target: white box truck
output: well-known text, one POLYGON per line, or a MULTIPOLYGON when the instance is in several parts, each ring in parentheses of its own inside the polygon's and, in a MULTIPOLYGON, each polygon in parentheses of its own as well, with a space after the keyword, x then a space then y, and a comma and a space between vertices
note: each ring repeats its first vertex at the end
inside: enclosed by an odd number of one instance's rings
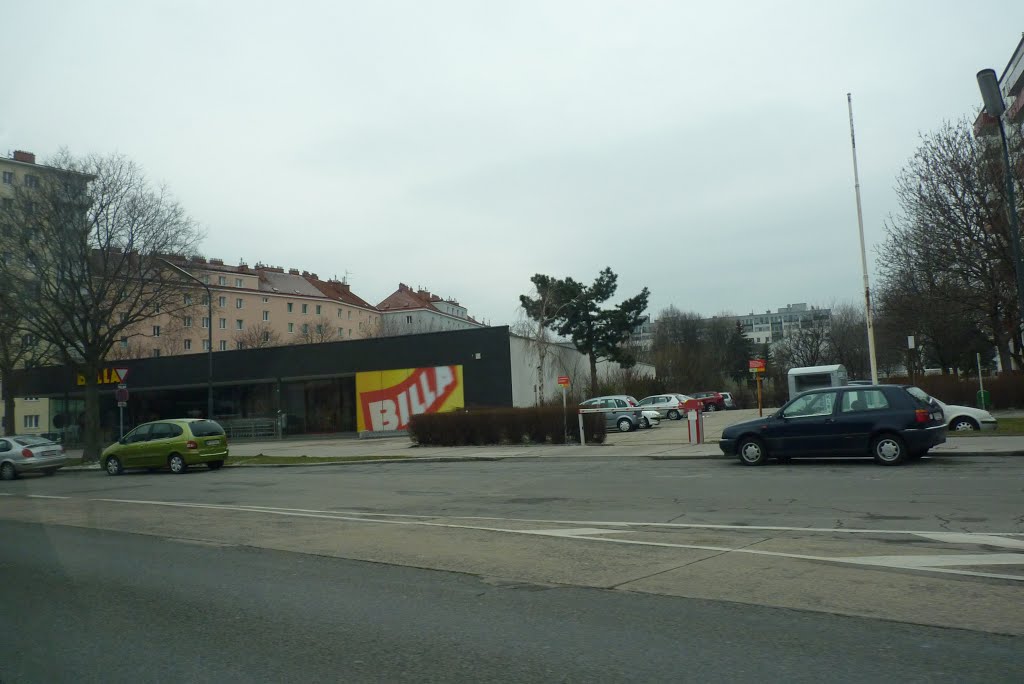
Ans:
POLYGON ((842 386, 847 384, 848 376, 846 368, 840 364, 795 368, 789 370, 788 375, 789 398, 791 399, 800 394, 811 389, 842 386))

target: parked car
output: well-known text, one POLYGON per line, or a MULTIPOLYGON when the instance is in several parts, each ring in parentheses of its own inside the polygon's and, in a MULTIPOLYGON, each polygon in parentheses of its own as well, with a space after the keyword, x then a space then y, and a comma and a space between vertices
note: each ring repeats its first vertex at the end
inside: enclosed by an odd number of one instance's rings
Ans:
POLYGON ((695 392, 692 396, 703 400, 704 410, 709 411, 724 410, 726 409, 724 397, 721 393, 714 391, 704 391, 702 392, 695 392))
POLYGON ((222 427, 215 421, 202 419, 172 419, 145 423, 137 427, 102 452, 101 462, 109 475, 120 475, 126 468, 145 468, 154 470, 166 467, 176 474, 184 473, 190 465, 205 464, 211 471, 220 468, 229 455, 227 437, 222 427))
POLYGON ((640 428, 648 428, 655 427, 660 425, 661 415, 657 410, 649 409, 643 409, 640 424, 640 428))
POLYGON ((690 398, 685 395, 670 393, 665 394, 654 395, 643 398, 637 404, 643 408, 657 411, 661 417, 671 420, 678 420, 682 418, 684 413, 684 402, 690 398))
POLYGON ((598 397, 586 400, 579 405, 583 408, 615 409, 604 412, 607 427, 615 427, 621 432, 633 431, 640 427, 643 416, 643 411, 638 405, 634 398, 624 395, 616 395, 612 396, 598 397))
POLYGON ((722 392, 718 393, 722 396, 724 403, 725 409, 730 410, 734 410, 738 409, 738 405, 733 397, 730 392, 722 392))
POLYGON ((0 480, 13 480, 25 472, 41 472, 48 476, 52 476, 67 462, 63 448, 49 439, 34 435, 13 435, 0 438, 0 480))
POLYGON ((731 425, 724 429, 719 444, 724 454, 737 456, 745 465, 761 465, 769 458, 785 460, 793 456, 871 456, 881 465, 896 465, 910 459, 920 458, 931 448, 946 441, 947 426, 940 409, 921 399, 904 386, 894 385, 834 387, 812 390, 799 394, 772 415, 731 425))
POLYGON ((928 394, 919 388, 912 386, 907 386, 908 391, 916 397, 923 401, 933 403, 941 409, 946 420, 949 430, 960 432, 980 430, 996 430, 998 425, 997 419, 988 411, 971 407, 958 405, 949 405, 928 394))

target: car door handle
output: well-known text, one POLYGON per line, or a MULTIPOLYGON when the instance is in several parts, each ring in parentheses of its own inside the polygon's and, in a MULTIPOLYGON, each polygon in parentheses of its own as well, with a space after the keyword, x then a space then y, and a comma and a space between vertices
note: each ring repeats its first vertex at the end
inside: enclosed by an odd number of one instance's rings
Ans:
POLYGON ((828 424, 829 423, 835 423, 835 420, 832 418, 826 418, 824 422, 828 424))

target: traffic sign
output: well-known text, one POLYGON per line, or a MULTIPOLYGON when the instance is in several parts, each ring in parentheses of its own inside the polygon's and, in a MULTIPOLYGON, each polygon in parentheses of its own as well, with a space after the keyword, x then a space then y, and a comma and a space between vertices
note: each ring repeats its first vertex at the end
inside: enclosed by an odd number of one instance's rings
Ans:
POLYGON ((562 375, 558 377, 558 384, 562 386, 569 386, 570 382, 569 376, 562 375))
POLYGON ((749 368, 750 372, 755 373, 764 373, 766 369, 766 363, 765 359, 750 359, 749 362, 749 368))
POLYGON ((115 398, 119 406, 124 406, 129 398, 129 392, 126 384, 119 384, 115 392, 115 398))

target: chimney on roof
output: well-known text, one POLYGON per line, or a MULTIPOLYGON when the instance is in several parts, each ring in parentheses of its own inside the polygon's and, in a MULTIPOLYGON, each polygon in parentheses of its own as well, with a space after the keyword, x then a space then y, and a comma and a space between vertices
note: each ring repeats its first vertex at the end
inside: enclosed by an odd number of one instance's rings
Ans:
POLYGON ((16 161, 32 164, 36 164, 35 154, 30 152, 19 150, 15 150, 13 154, 13 159, 16 161))
POLYGON ((290 268, 288 271, 289 274, 294 275, 300 275, 300 273, 299 269, 294 268, 290 268))
POLYGON ((408 286, 403 283, 400 282, 398 288, 400 292, 408 291, 412 291, 411 290, 408 286))
POLYGON ((425 298, 430 299, 431 295, 431 293, 425 289, 421 288, 417 291, 418 295, 425 298))
POLYGON ((311 273, 310 272, 309 277, 314 280, 319 280, 319 279, 316 273, 311 273))
POLYGON ((339 286, 342 292, 348 293, 352 292, 350 290, 350 285, 346 282, 340 282, 339 286))
POLYGON ((197 263, 203 264, 207 263, 207 259, 201 256, 193 256, 193 261, 197 263))
POLYGON ((223 266, 224 263, 222 259, 216 258, 212 258, 208 260, 211 265, 223 266))

